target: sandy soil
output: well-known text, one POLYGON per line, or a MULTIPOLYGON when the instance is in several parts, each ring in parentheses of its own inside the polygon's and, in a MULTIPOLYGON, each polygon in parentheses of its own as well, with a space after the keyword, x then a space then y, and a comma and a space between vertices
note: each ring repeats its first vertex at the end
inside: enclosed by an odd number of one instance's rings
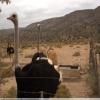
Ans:
POLYGON ((66 85, 66 86, 69 90, 72 96, 72 97, 76 98, 79 97, 77 98, 81 97, 82 98, 87 97, 85 98, 90 97, 88 96, 92 94, 92 92, 90 88, 86 83, 84 80, 79 80, 81 81, 75 81, 71 82, 71 81, 69 82, 65 82, 62 84, 66 85))
MULTIPOLYGON (((58 64, 63 64, 72 65, 79 64, 81 67, 81 69, 86 70, 88 69, 89 59, 89 46, 88 44, 86 45, 69 45, 63 46, 60 48, 54 48, 55 53, 56 52, 58 59, 58 64), (73 54, 76 52, 80 52, 80 56, 78 57, 73 56, 73 54)), ((89 88, 88 83, 87 85, 86 80, 83 79, 83 80, 71 82, 67 82, 67 81, 62 84, 64 84, 68 87, 73 97, 88 97, 88 95, 91 90, 89 88)), ((25 64, 30 62, 31 60, 31 58, 26 58, 26 56, 28 56, 33 55, 36 51, 36 49, 28 48, 23 50, 22 50, 20 54, 20 62, 22 65, 26 65, 25 64)), ((3 91, 7 91, 10 87, 14 86, 15 88, 16 86, 15 78, 13 77, 7 79, 5 79, 9 81, 4 85, 1 85, 1 90, 3 91)), ((7 58, 2 60, 5 62, 9 62, 11 61, 7 58)))

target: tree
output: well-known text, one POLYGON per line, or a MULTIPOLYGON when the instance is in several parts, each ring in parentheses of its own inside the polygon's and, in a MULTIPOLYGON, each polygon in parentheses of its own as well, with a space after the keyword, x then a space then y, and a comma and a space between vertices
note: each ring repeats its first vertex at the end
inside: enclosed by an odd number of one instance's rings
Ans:
MULTIPOLYGON (((3 5, 4 1, 7 5, 8 4, 10 3, 10 0, 0 0, 0 1, 3 5)), ((1 8, 0 7, 0 12, 2 12, 1 8)))
POLYGON ((10 2, 10 0, 0 0, 1 3, 5 3, 4 2, 7 4, 11 3, 10 2))

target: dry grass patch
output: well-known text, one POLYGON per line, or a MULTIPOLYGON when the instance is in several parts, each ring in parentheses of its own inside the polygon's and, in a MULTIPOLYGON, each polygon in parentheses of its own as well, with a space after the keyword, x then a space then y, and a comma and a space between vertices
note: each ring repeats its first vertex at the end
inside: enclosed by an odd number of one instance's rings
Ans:
POLYGON ((6 78, 14 76, 14 72, 13 72, 11 67, 5 69, 2 69, 0 72, 0 77, 2 78, 6 78))
POLYGON ((76 52, 72 55, 75 56, 80 56, 81 55, 80 52, 76 52))
POLYGON ((16 98, 17 91, 15 87, 11 87, 7 92, 7 93, 4 94, 4 97, 7 98, 16 98))
POLYGON ((70 98, 71 96, 70 91, 69 93, 68 87, 67 89, 65 85, 60 85, 55 96, 57 98, 70 98))

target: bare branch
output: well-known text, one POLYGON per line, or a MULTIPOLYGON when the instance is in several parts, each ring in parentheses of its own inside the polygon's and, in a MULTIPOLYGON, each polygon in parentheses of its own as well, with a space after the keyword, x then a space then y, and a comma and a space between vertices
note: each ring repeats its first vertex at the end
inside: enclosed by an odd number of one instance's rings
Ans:
POLYGON ((12 1, 8 0, 0 0, 1 3, 5 3, 4 2, 7 4, 8 4, 12 1))
MULTIPOLYGON (((9 0, 0 0, 0 1, 2 4, 5 3, 8 5, 8 3, 9 5, 11 1, 9 0)), ((0 9, 0 14, 2 11, 0 7, 0 9)))

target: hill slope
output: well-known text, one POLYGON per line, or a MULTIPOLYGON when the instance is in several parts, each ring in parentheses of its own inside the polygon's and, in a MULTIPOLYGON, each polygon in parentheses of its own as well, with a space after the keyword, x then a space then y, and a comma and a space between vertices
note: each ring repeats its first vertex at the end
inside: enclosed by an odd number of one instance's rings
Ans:
MULTIPOLYGON (((99 7, 95 9, 83 10, 76 11, 61 17, 54 18, 45 20, 40 22, 34 23, 33 23, 22 29, 20 29, 20 36, 21 40, 24 40, 21 42, 35 42, 37 40, 38 34, 39 30, 38 32, 37 25, 38 23, 41 24, 41 38, 42 42, 49 41, 47 42, 64 41, 68 42, 79 41, 77 40, 82 41, 87 39, 92 35, 98 42, 100 38, 100 28, 99 30, 100 24, 100 7, 99 7)), ((5 40, 9 40, 10 37, 10 40, 13 40, 13 32, 10 28, 10 30, 1 30, 0 33, 0 37, 2 41, 5 40)))

